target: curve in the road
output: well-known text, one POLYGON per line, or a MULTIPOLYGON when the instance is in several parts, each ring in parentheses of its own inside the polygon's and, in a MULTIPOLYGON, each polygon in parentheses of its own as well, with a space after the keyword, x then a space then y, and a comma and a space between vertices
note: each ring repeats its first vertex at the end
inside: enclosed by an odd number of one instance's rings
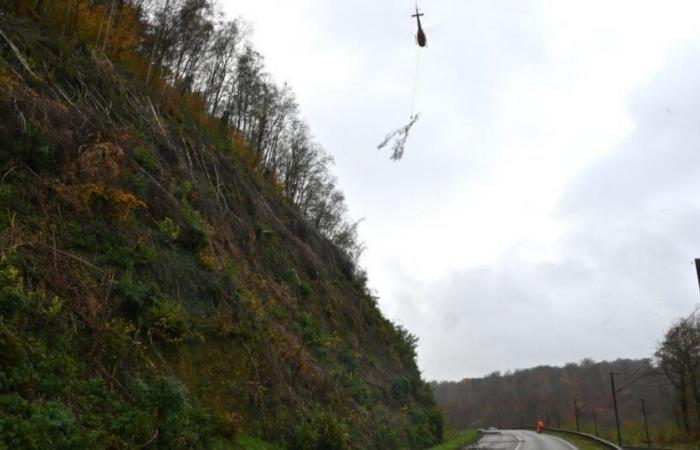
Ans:
POLYGON ((579 450, 574 445, 557 437, 528 431, 516 430, 503 430, 498 434, 486 434, 479 442, 479 447, 492 450, 579 450))

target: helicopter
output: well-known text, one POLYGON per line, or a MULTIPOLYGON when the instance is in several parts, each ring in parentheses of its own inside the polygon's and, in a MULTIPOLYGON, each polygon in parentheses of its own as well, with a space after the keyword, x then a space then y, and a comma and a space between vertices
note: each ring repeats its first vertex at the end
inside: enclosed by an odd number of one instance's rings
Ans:
POLYGON ((410 17, 416 17, 418 29, 416 37, 416 41, 419 47, 427 47, 427 38, 422 26, 421 22, 420 17, 424 16, 424 14, 419 12, 417 5, 416 8, 416 13, 410 17))
MULTIPOLYGON (((376 147, 380 150, 391 144, 392 151, 391 159, 397 161, 402 159, 410 131, 419 119, 420 114, 414 112, 415 101, 417 85, 418 71, 419 67, 417 63, 416 68, 416 80, 413 85, 413 104, 411 107, 410 121, 405 125, 390 132, 381 143, 376 147)), ((427 46, 427 38, 420 19, 424 14, 420 12, 416 4, 415 14, 411 16, 416 18, 418 30, 416 36, 416 42, 419 47, 423 48, 427 46)), ((420 50, 417 54, 420 55, 420 50)))

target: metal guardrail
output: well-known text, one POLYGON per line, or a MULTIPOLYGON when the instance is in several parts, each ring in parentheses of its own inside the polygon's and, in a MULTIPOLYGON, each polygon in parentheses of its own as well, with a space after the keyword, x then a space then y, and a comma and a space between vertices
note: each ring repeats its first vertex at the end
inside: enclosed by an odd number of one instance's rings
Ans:
POLYGON ((645 447, 630 447, 626 446, 625 445, 624 450, 672 450, 670 449, 659 448, 645 447))
POLYGON ((609 448, 625 450, 670 450, 672 449, 667 449, 651 447, 646 447, 626 446, 620 447, 610 442, 604 440, 594 435, 567 430, 562 429, 548 428, 548 430, 581 436, 582 437, 592 439, 601 444, 609 447, 609 448))
MULTIPOLYGON (((587 433, 579 432, 563 429, 547 427, 543 431, 550 431, 577 436, 596 442, 610 449, 617 450, 624 450, 615 444, 593 435, 587 433)), ((520 429, 526 429, 531 430, 535 427, 520 427, 520 429)))
POLYGON ((624 450, 615 444, 593 435, 586 433, 556 428, 545 428, 544 431, 552 431, 567 434, 578 436, 586 439, 594 441, 608 448, 616 450, 624 450))

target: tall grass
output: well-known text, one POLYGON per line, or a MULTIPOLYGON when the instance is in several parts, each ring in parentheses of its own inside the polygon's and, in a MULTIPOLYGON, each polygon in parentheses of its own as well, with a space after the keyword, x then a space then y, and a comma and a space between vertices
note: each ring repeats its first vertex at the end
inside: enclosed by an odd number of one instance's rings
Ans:
POLYGON ((433 447, 428 450, 457 450, 462 448, 462 446, 473 443, 477 441, 479 436, 477 429, 468 429, 461 432, 452 438, 448 438, 447 442, 437 446, 433 447))

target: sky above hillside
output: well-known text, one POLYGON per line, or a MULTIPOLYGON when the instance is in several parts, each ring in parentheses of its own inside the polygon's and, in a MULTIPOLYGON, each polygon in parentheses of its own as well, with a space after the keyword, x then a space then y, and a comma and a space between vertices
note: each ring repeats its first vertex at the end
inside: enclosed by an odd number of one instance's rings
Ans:
POLYGON ((692 311, 700 297, 692 261, 700 255, 700 8, 698 1, 565 1, 433 0, 422 2, 429 47, 420 51, 413 41, 412 1, 222 0, 229 15, 242 17, 252 25, 252 39, 274 79, 291 85, 316 138, 336 159, 335 171, 353 217, 364 218, 359 232, 368 247, 363 259, 384 313, 420 337, 419 364, 427 379, 448 380, 543 364, 560 364, 585 358, 650 357, 673 319, 692 311), (417 66, 416 110, 422 114, 409 139, 404 160, 392 163, 387 152, 376 148, 386 133, 408 121, 417 66))

